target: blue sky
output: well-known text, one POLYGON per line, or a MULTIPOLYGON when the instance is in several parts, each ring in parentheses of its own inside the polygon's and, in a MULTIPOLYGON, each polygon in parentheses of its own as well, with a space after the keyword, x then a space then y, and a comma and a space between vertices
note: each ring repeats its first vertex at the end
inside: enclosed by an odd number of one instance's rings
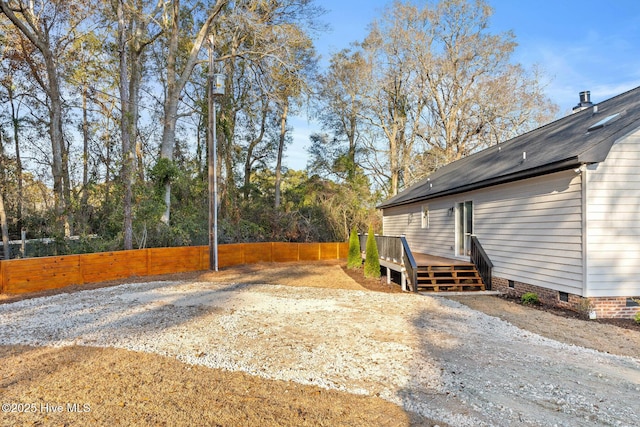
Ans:
MULTIPOLYGON (((527 0, 486 0, 494 9, 489 31, 495 33, 512 30, 518 44, 512 60, 529 68, 536 64, 543 70, 548 81, 546 93, 551 100, 560 106, 560 115, 566 115, 579 100, 578 93, 584 90, 590 90, 592 101, 596 103, 640 85, 640 1, 636 0, 527 0)), ((371 22, 382 14, 384 7, 392 0, 317 0, 318 4, 327 10, 324 21, 329 23, 331 30, 316 40, 316 48, 325 60, 333 53, 348 46, 350 42, 363 39, 371 22)), ((306 117, 294 117, 290 123, 294 128, 294 140, 288 151, 285 165, 295 169, 304 169, 306 165, 306 148, 309 143, 308 134, 318 130, 317 124, 309 121, 306 117)))

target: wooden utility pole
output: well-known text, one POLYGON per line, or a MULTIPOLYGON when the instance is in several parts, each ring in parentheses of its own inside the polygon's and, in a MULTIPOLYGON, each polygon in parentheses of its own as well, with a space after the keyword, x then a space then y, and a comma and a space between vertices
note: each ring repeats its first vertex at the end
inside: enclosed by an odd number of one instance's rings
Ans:
POLYGON ((208 130, 209 139, 208 152, 209 203, 209 233, 210 255, 210 270, 218 271, 218 230, 217 225, 218 221, 217 196, 217 148, 216 125, 216 109, 215 98, 225 95, 225 75, 214 73, 214 36, 210 34, 209 41, 208 105, 208 119, 209 123, 208 130))
POLYGON ((214 96, 213 90, 214 68, 214 37, 210 34, 208 51, 209 59, 209 68, 207 85, 208 101, 208 118, 207 139, 208 153, 207 157, 208 161, 209 219, 208 227, 209 235, 209 270, 218 271, 217 240, 217 191, 216 168, 216 120, 214 96))

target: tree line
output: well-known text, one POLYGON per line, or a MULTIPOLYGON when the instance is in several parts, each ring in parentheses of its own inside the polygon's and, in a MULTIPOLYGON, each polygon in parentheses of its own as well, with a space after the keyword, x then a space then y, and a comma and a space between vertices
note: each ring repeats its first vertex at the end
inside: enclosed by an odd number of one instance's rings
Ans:
POLYGON ((0 0, 0 217, 4 242, 26 229, 30 237, 55 237, 62 252, 125 249, 148 246, 207 244, 207 217, 208 77, 211 71, 225 75, 225 95, 218 99, 216 121, 221 242, 273 240, 302 241, 346 240, 352 227, 364 230, 377 220, 375 204, 447 163, 540 125, 554 117, 556 109, 545 95, 541 74, 512 62, 516 36, 510 33, 493 34, 490 30, 491 9, 484 1, 448 0, 421 3, 393 1, 370 26, 366 37, 322 60, 313 43, 330 30, 321 5, 313 0, 102 0, 89 3, 73 0, 0 0), (309 161, 306 170, 288 170, 282 165, 292 138, 291 116, 305 114, 318 121, 323 130, 310 136, 309 161), (81 248, 65 247, 65 236, 80 235, 81 248))

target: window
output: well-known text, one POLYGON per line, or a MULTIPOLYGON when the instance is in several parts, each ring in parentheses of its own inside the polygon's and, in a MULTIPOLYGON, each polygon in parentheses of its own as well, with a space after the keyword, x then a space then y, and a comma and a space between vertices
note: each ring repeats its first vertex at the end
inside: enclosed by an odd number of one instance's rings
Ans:
POLYGON ((473 201, 458 202, 455 209, 456 211, 456 246, 457 244, 456 256, 465 257, 470 255, 471 247, 471 237, 473 233, 473 201))
POLYGON ((429 209, 429 205, 423 205, 422 208, 422 228, 425 229, 429 229, 430 225, 429 209))

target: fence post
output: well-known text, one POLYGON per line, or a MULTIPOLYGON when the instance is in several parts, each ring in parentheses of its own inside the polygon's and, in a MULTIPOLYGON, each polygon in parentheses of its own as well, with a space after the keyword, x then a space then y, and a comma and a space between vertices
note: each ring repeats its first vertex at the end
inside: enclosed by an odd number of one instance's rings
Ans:
POLYGON ((22 258, 26 258, 26 229, 23 228, 21 231, 21 256, 22 258))

